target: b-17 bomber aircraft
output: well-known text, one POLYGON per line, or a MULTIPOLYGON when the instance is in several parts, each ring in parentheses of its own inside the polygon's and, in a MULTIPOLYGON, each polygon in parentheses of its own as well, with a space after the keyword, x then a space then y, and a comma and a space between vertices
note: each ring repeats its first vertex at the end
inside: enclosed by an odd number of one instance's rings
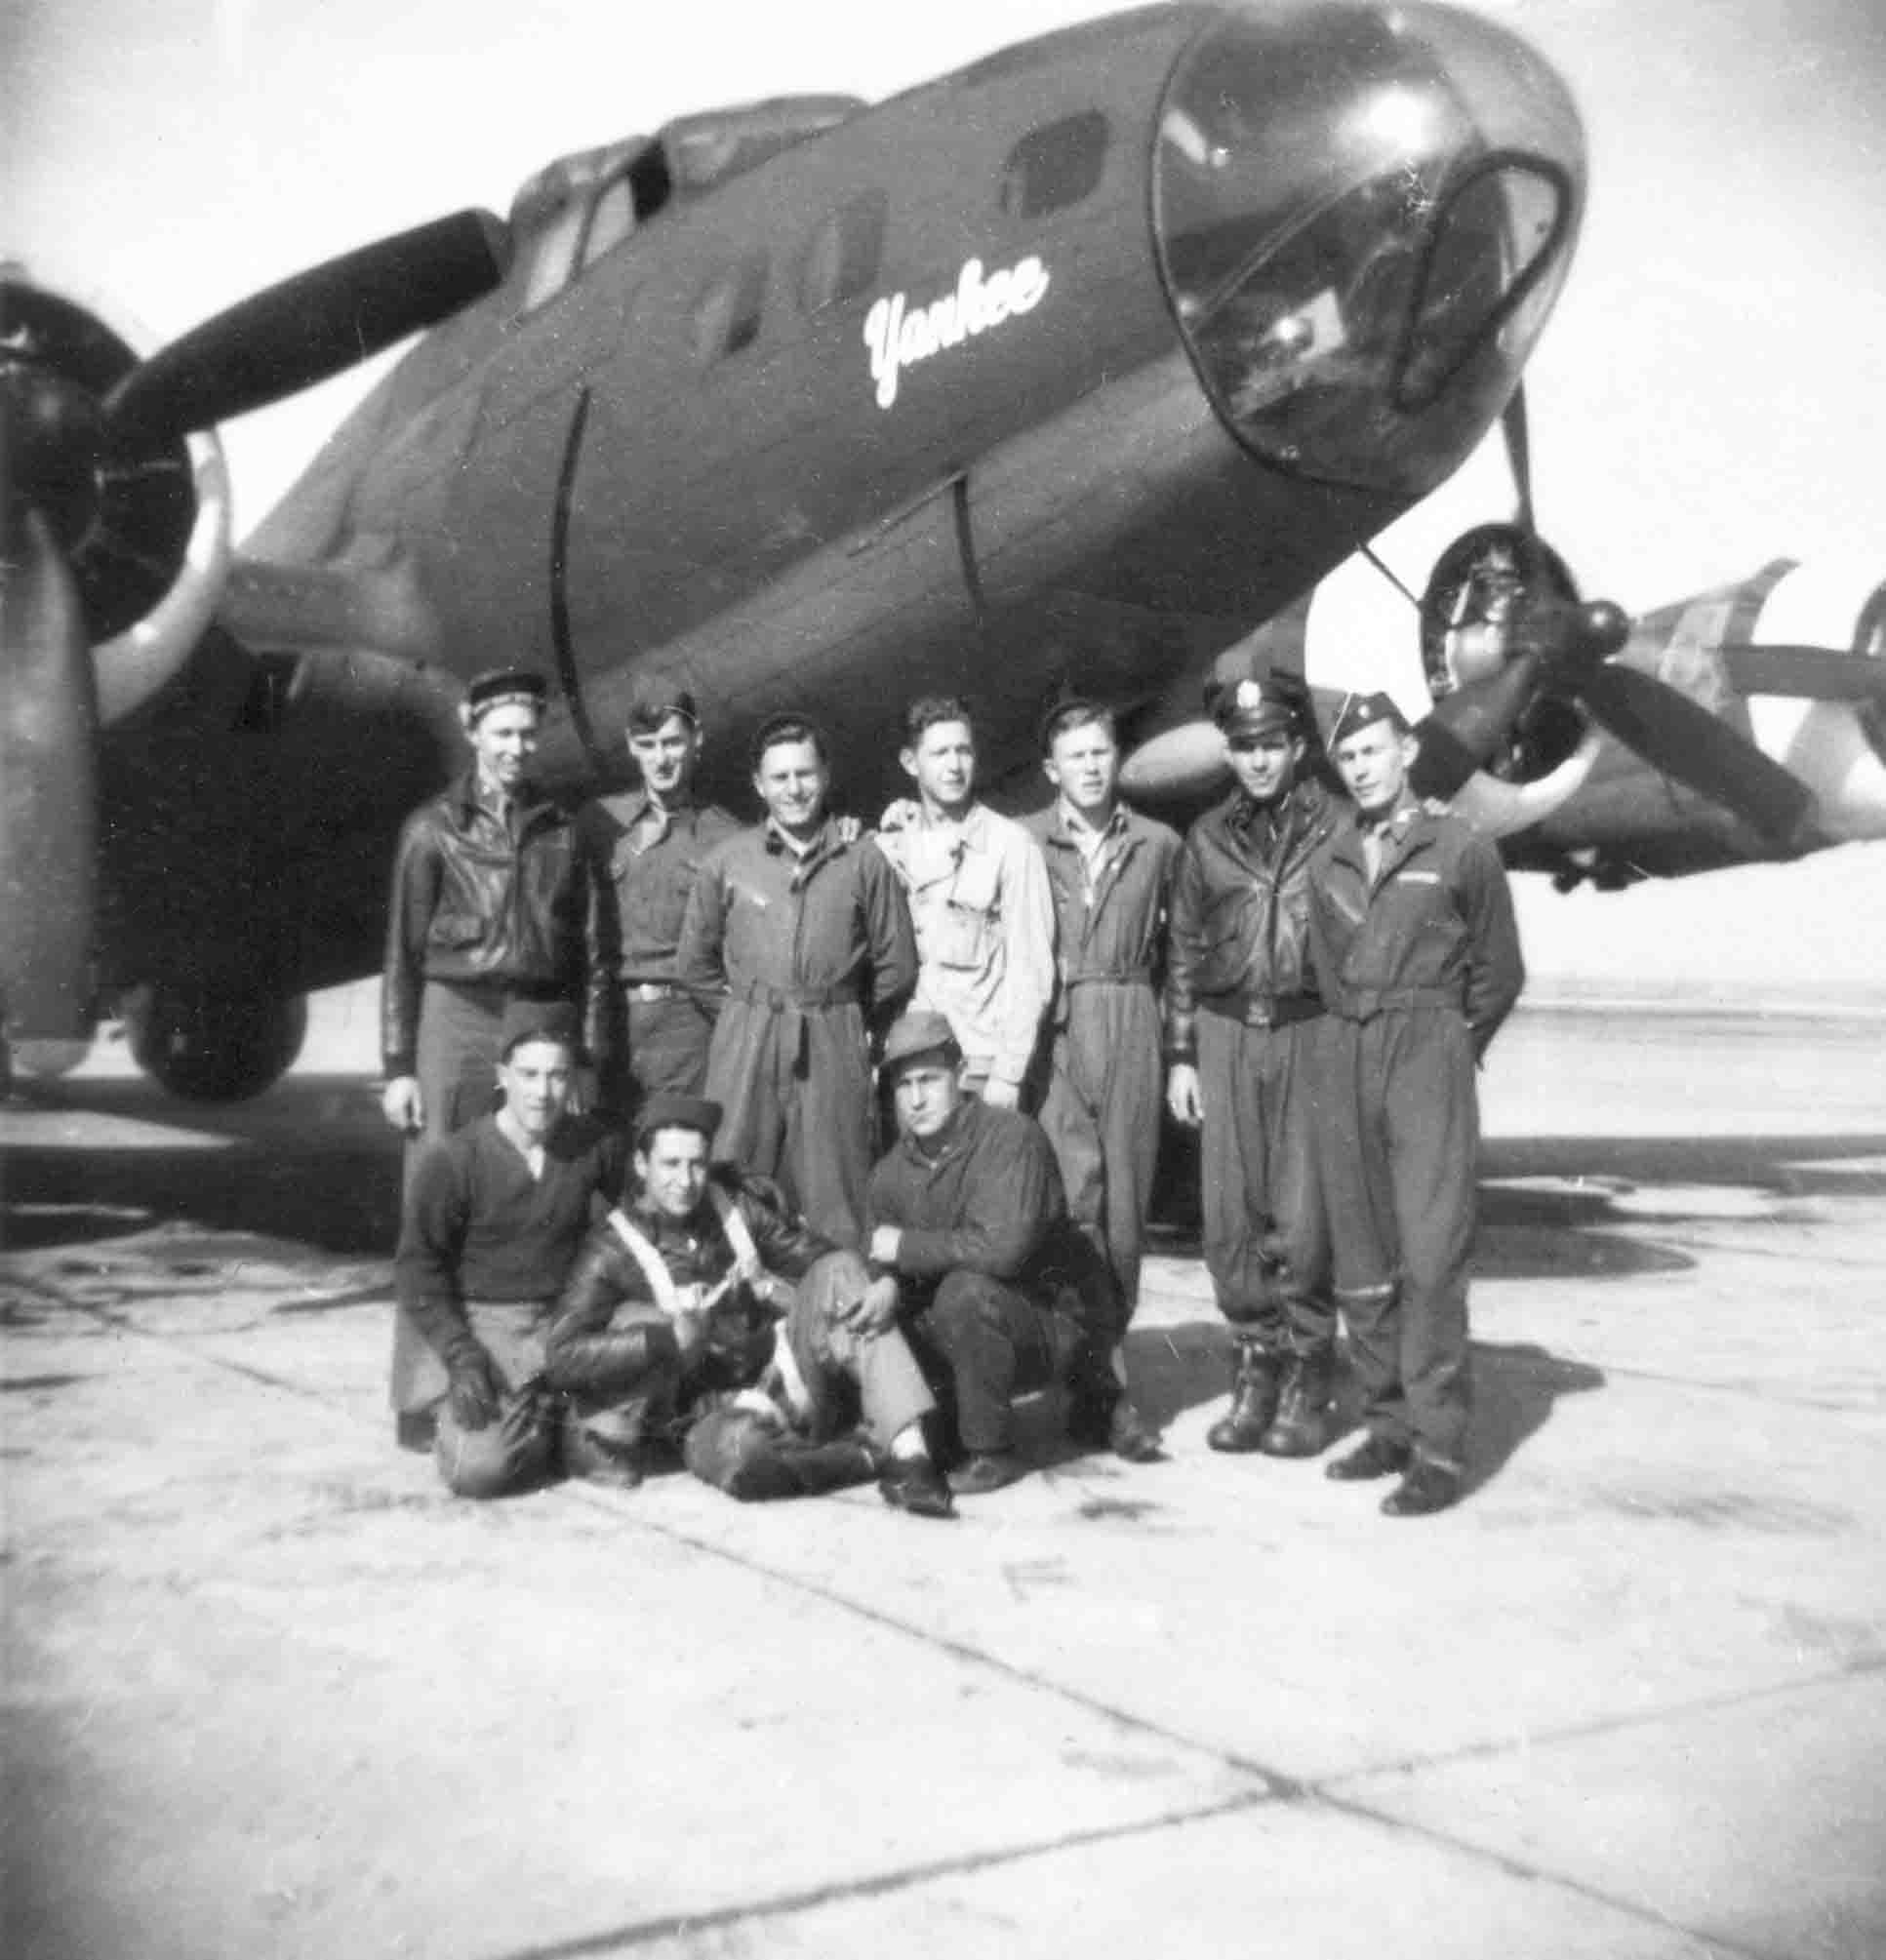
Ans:
POLYGON ((144 359, 101 318, 12 264, 0 276, 0 454, 6 457, 0 1011, 13 1037, 77 1037, 121 1013, 140 1061, 172 1091, 213 1100, 257 1094, 294 1059, 308 992, 377 967, 392 845, 405 813, 463 765, 455 713, 467 676, 498 664, 537 663, 556 687, 538 760, 544 788, 573 797, 622 785, 623 704, 638 669, 685 675, 712 731, 703 789, 739 799, 749 731, 788 704, 828 727, 840 784, 863 810, 894 791, 896 709, 921 689, 970 693, 983 720, 982 778, 998 802, 1033 793, 1037 706, 1063 671, 1122 703, 1135 793, 1180 818, 1219 785, 1199 695, 1215 659, 1247 636, 1318 678, 1317 585, 1453 471, 1504 420, 1521 507, 1444 553, 1412 620, 1431 684, 1421 779, 1501 832, 1511 862, 1600 882, 1794 853, 1886 829, 1886 599, 1786 567, 1635 623, 1579 591, 1533 526, 1521 375, 1570 268, 1587 186, 1581 122, 1557 74, 1505 27, 1425 4, 1151 6, 1019 45, 874 107, 845 96, 790 98, 702 114, 550 164, 521 187, 504 221, 471 210, 366 247, 258 295, 144 359), (419 335, 237 555, 216 426, 419 335))

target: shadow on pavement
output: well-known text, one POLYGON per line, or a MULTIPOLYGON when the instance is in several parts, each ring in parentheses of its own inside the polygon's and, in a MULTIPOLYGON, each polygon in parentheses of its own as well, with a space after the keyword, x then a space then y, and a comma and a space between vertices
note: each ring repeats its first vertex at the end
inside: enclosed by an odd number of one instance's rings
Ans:
POLYGON ((1495 1343, 1476 1341, 1471 1344, 1473 1404, 1465 1490, 1469 1495, 1497 1477, 1514 1454, 1545 1425, 1559 1397, 1604 1388, 1607 1377, 1595 1366, 1555 1354, 1534 1343, 1495 1343))

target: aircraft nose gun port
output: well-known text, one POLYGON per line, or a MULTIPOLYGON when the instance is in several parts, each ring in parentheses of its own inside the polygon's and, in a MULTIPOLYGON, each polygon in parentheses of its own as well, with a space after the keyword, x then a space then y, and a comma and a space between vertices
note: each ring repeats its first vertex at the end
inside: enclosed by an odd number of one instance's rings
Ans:
POLYGON ((1325 9, 1276 19, 1226 12, 1191 43, 1175 66, 1159 118, 1152 211, 1161 267, 1180 330, 1207 393, 1235 437, 1265 464, 1318 481, 1419 498, 1439 484, 1470 452, 1512 391, 1565 277, 1583 211, 1585 169, 1582 126, 1564 83, 1535 52, 1505 29, 1448 10, 1414 5, 1325 9))

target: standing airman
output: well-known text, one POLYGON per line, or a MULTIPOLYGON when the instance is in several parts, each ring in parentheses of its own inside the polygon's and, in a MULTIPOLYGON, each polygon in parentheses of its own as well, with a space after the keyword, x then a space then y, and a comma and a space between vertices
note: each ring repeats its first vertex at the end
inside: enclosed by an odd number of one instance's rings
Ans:
POLYGON ((824 736, 805 717, 783 712, 764 722, 753 740, 754 786, 768 814, 762 822, 723 840, 703 860, 689 900, 676 957, 676 978, 717 1015, 708 1056, 706 1094, 724 1109, 713 1155, 777 1180, 818 1235, 837 1246, 860 1247, 875 1128, 869 1031, 893 1019, 916 982, 917 959, 909 913, 896 874, 875 848, 851 838, 826 813, 830 780, 824 736))
MULTIPOLYGON (((1071 1218, 1105 1259, 1120 1299, 1123 1330, 1138 1302, 1144 1237, 1158 1151, 1162 1077, 1159 1001, 1170 893, 1181 845, 1176 832, 1131 809, 1118 796, 1120 754, 1112 710, 1072 691, 1052 699, 1041 726, 1045 775, 1058 793, 1054 805, 1027 821, 1046 862, 1057 924, 1057 978, 1046 1083, 1038 1119, 1055 1150, 1071 1218)), ((1122 1391, 1108 1412, 1104 1434, 1092 1438, 1131 1460, 1152 1460, 1160 1442, 1126 1393, 1125 1352, 1119 1344, 1111 1362, 1122 1391)))
POLYGON ((1417 749, 1407 723, 1388 696, 1377 694, 1347 701, 1331 732, 1332 757, 1356 806, 1317 850, 1309 881, 1309 926, 1316 969, 1331 1012, 1318 1121, 1324 1178, 1337 1220, 1336 1276, 1369 1435, 1327 1470, 1347 1482, 1403 1473, 1381 1508, 1392 1516, 1425 1515, 1450 1505, 1460 1494, 1470 1394, 1465 1272, 1476 1221, 1477 1064, 1522 990, 1523 964, 1507 879, 1494 843, 1452 815, 1424 809, 1406 783, 1417 749))
MULTIPOLYGON (((414 812, 402 830, 393 869, 382 988, 383 1109, 388 1121, 408 1138, 407 1180, 420 1152, 483 1114, 492 1104, 504 1010, 511 1000, 564 1000, 582 1007, 582 1046, 591 1058, 607 1043, 607 976, 602 950, 602 909, 596 877, 568 814, 533 791, 530 773, 548 684, 535 671, 503 668, 472 679, 460 716, 474 761, 464 777, 414 812)), ((403 1408, 423 1348, 403 1309, 395 1316, 392 1389, 395 1408, 403 1408)), ((422 1449, 430 1442, 430 1420, 409 1412, 398 1424, 402 1444, 422 1449)))
POLYGON ((687 902, 705 854, 740 826, 727 811, 695 801, 695 780, 703 746, 696 697, 665 675, 637 679, 627 712, 627 746, 640 774, 639 788, 592 802, 579 816, 579 827, 601 874, 610 938, 613 990, 609 1075, 601 1089, 609 1105, 628 1113, 654 1093, 699 1096, 704 1082, 713 1022, 711 1014, 677 981, 676 954, 687 902))
POLYGON ((1330 1290, 1329 1235, 1312 1133, 1314 1070, 1324 1013, 1306 943, 1309 860, 1338 822, 1333 800, 1306 766, 1312 728, 1307 692, 1291 673, 1244 671, 1220 689, 1212 702, 1237 787, 1192 825, 1183 848, 1173 889, 1166 996, 1168 1104, 1179 1122, 1202 1128, 1203 1248, 1221 1310, 1231 1324, 1235 1344, 1231 1408, 1206 1434, 1215 1451, 1294 1457, 1315 1455, 1328 1443, 1336 1324, 1330 1290))
POLYGON ((903 883, 913 919, 921 967, 913 1005, 944 1013, 963 1050, 963 1087, 997 1106, 1019 1107, 1054 985, 1054 910, 1040 850, 1023 825, 977 801, 975 730, 968 706, 956 697, 931 696, 913 700, 905 711, 901 764, 918 791, 915 800, 892 807, 874 841, 903 883))

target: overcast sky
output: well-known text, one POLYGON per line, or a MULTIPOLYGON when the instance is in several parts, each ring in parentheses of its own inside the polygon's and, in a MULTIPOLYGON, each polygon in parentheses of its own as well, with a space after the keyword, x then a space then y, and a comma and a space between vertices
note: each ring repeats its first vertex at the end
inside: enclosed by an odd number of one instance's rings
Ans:
MULTIPOLYGON (((0 14, 0 248, 160 339, 303 264, 469 201, 504 210, 517 183, 552 155, 648 130, 685 111, 762 95, 838 89, 877 98, 1024 35, 1103 10, 1060 0, 957 0, 947 6, 809 0, 661 9, 616 0, 9 0, 0 14)), ((1540 519, 1592 592, 1640 610, 1748 573, 1774 556, 1860 556, 1886 576, 1877 435, 1886 419, 1886 28, 1861 0, 1494 0, 1479 10, 1515 23, 1559 64, 1580 102, 1592 148, 1592 196, 1582 255, 1529 377, 1540 519)), ((1540 976, 1702 981, 1754 993, 1803 980, 1886 980, 1886 844, 1613 897, 1555 898, 1539 880, 1520 880, 1529 952, 1540 976)), ((237 484, 239 528, 254 526, 360 388, 351 377, 223 431, 237 484)), ((1428 553, 1463 524, 1506 510, 1500 472, 1479 461, 1384 546, 1411 583, 1425 578, 1428 553)))

